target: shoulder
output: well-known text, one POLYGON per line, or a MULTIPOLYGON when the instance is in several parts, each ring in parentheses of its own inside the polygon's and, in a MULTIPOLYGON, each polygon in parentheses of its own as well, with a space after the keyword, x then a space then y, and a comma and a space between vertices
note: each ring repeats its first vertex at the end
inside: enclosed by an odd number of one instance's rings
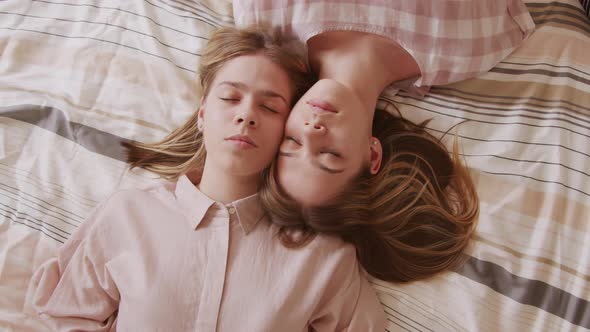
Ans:
POLYGON ((131 208, 135 206, 141 206, 148 207, 147 203, 151 204, 165 201, 173 196, 175 183, 164 183, 146 188, 132 188, 120 189, 114 192, 103 201, 99 206, 106 209, 125 207, 126 208, 131 208))
POLYGON ((175 208, 169 203, 173 201, 173 192, 170 191, 169 184, 164 184, 144 189, 137 188, 119 189, 111 194, 94 208, 86 217, 86 223, 90 222, 105 227, 120 227, 134 221, 139 222, 149 215, 156 215, 160 212, 165 212, 175 208))
POLYGON ((321 262, 323 269, 329 269, 338 270, 338 273, 352 272, 358 269, 358 264, 355 246, 335 236, 321 234, 317 234, 311 242, 307 245, 312 252, 321 262))
POLYGON ((329 249, 334 250, 340 252, 348 252, 352 250, 354 251, 354 246, 351 244, 346 242, 339 237, 330 235, 323 234, 319 233, 312 240, 309 245, 314 247, 317 250, 325 249, 329 249))

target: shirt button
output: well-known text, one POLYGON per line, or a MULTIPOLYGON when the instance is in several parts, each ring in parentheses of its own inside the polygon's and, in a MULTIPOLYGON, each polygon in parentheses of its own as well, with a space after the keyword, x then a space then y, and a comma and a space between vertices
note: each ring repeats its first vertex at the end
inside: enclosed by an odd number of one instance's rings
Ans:
POLYGON ((234 214, 236 211, 237 210, 233 207, 230 207, 228 210, 228 211, 230 214, 234 214))

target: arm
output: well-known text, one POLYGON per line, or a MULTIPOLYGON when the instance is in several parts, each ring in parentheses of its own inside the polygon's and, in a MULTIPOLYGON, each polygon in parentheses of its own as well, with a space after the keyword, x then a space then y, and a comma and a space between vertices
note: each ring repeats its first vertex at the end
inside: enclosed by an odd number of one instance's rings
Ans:
POLYGON ((57 257, 51 259, 43 264, 36 272, 32 278, 29 287, 32 293, 32 303, 33 307, 47 325, 54 331, 109 331, 115 320, 114 314, 118 307, 119 295, 117 288, 111 277, 106 265, 106 259, 104 249, 107 242, 104 237, 106 225, 103 214, 104 209, 109 207, 107 203, 96 208, 89 217, 74 233, 60 249, 57 257))

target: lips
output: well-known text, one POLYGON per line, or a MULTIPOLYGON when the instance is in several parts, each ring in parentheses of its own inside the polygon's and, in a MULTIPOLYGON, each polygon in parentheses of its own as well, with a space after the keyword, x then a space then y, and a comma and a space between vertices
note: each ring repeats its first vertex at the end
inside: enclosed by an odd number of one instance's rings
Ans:
POLYGON ((328 102, 323 100, 317 99, 311 99, 306 102, 312 109, 315 113, 321 113, 325 112, 332 113, 338 113, 338 112, 335 107, 328 102))
POLYGON ((257 146, 252 139, 251 140, 248 136, 242 135, 235 135, 224 139, 227 141, 231 141, 237 143, 242 143, 246 145, 249 145, 253 147, 257 147, 257 146))

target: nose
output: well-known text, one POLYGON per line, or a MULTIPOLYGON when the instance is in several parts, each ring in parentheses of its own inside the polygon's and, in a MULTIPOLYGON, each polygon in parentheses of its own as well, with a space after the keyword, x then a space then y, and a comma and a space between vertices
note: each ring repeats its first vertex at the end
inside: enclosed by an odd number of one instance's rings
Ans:
POLYGON ((317 117, 314 121, 305 121, 304 124, 305 128, 305 132, 310 135, 324 135, 327 131, 327 129, 321 122, 317 121, 317 117))
POLYGON ((246 105, 240 112, 238 112, 234 118, 234 123, 238 125, 245 125, 251 128, 255 128, 258 127, 260 121, 259 120, 254 107, 250 105, 246 105))

